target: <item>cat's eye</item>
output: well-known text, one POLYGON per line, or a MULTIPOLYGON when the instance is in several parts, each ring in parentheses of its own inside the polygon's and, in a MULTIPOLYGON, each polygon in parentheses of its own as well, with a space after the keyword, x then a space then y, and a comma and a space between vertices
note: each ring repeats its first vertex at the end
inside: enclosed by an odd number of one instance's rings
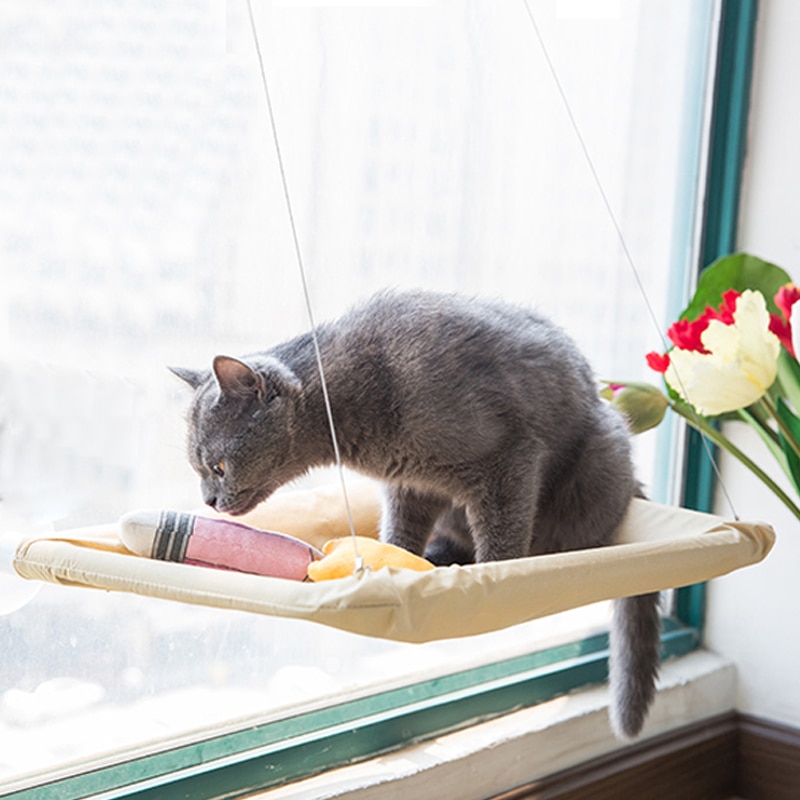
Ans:
POLYGON ((225 474, 225 464, 224 459, 214 464, 210 467, 211 471, 218 477, 222 478, 225 474))

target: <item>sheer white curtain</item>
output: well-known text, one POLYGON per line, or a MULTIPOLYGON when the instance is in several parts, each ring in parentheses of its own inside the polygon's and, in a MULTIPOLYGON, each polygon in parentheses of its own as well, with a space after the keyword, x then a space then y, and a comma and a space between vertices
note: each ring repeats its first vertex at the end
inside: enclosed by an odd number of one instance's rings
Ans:
MULTIPOLYGON (((0 261, 0 500, 4 514, 61 528, 113 519, 134 506, 196 506, 201 500, 183 451, 185 394, 165 365, 205 365, 215 353, 259 350, 308 326, 246 7, 242 0, 168 3, 33 0, 0 9, 0 261)), ((412 4, 253 3, 316 317, 332 317, 379 288, 417 286, 503 297, 542 308, 573 334, 602 376, 634 379, 644 374, 644 352, 661 346, 521 2, 441 2, 412 4)), ((0 619, 3 652, 0 732, 15 748, 0 755, 0 775, 122 746, 374 680, 379 675, 401 676, 420 663, 452 667, 453 644, 421 650, 361 640, 299 623, 248 618, 48 587, 25 608, 0 619), (111 712, 133 721, 116 741, 67 733, 111 712)), ((575 117, 657 315, 667 320, 691 253, 712 2, 678 1, 564 2, 530 2, 575 117)), ((652 485, 660 453, 654 437, 640 443, 640 476, 652 485)), ((547 631, 515 632, 516 648, 564 628, 555 620, 547 631)), ((465 664, 479 648, 463 643, 465 664)))

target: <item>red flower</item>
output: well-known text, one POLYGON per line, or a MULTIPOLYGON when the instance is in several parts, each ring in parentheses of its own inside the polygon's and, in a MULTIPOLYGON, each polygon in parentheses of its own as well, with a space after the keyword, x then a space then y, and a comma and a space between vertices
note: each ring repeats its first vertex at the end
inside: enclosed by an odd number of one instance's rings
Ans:
POLYGON ((670 359, 669 354, 664 354, 662 355, 654 351, 646 355, 646 359, 649 367, 655 371, 664 374, 667 370, 670 363, 670 359))
POLYGON ((776 294, 774 299, 775 303, 778 307, 787 321, 791 318, 792 305, 800 298, 800 288, 792 283, 788 283, 780 288, 776 294))
POLYGON ((697 320, 691 321, 685 319, 679 320, 672 325, 668 331, 668 337, 673 344, 681 349, 705 353, 709 352, 702 346, 701 336, 708 325, 708 320, 702 317, 697 320))
POLYGON ((792 307, 800 298, 800 288, 792 283, 788 283, 779 289, 774 298, 775 303, 783 315, 771 314, 769 328, 779 339, 781 343, 793 356, 797 357, 792 341, 792 331, 790 322, 792 307))
POLYGON ((791 326, 789 321, 776 314, 770 315, 769 330, 776 335, 781 343, 792 355, 796 355, 793 347, 791 326))
POLYGON ((718 308, 708 307, 696 320, 692 321, 685 319, 679 320, 672 325, 668 331, 668 336, 674 345, 680 349, 708 354, 708 350, 702 345, 702 336, 711 320, 718 320, 727 325, 733 324, 734 314, 740 293, 734 290, 728 290, 723 295, 723 301, 718 308))
POLYGON ((734 323, 734 315, 736 308, 738 299, 742 294, 735 290, 729 290, 723 293, 723 302, 718 309, 707 308, 701 318, 705 318, 708 321, 715 319, 720 320, 723 324, 730 325, 734 323))

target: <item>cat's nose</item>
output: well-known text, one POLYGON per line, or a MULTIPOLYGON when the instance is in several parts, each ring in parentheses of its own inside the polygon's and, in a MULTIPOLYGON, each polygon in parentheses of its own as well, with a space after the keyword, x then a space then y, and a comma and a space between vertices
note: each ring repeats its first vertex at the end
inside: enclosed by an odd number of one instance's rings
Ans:
POLYGON ((216 504, 217 506, 218 499, 216 495, 212 493, 204 493, 204 502, 212 508, 216 509, 216 504))
POLYGON ((201 477, 200 488, 204 503, 212 508, 216 509, 219 501, 219 488, 215 480, 208 476, 201 477))

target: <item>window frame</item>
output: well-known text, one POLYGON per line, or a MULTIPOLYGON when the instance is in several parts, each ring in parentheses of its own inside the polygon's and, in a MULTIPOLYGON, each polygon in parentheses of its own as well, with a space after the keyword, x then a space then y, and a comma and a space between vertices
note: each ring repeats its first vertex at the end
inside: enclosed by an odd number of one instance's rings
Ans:
MULTIPOLYGON (((176 797, 176 792, 201 800, 231 796, 264 789, 397 749, 409 743, 548 700, 573 690, 606 681, 608 664, 608 635, 601 634, 555 647, 301 713, 149 753, 143 751, 122 762, 90 767, 86 771, 55 776, 35 786, 0 789, 0 797, 22 800, 69 800, 91 796, 159 799, 176 797)), ((718 0, 719 14, 710 121, 701 218, 701 266, 734 250, 759 0, 718 0)), ((691 652, 702 645, 705 593, 703 584, 677 590, 672 616, 665 618, 662 636, 662 658, 674 658, 691 652)), ((686 438, 681 504, 702 511, 712 510, 715 478, 703 443, 692 433, 686 438)))
MULTIPOLYGON (((717 52, 711 103, 710 135, 705 195, 701 231, 701 263, 697 274, 719 258, 735 251, 750 104, 756 30, 758 21, 759 0, 721 0, 717 52)), ((691 429, 686 432, 683 471, 684 476, 680 502, 684 507, 704 512, 713 512, 716 484, 713 445, 704 443, 698 431, 691 429)), ((679 590, 676 599, 676 615, 679 620, 698 629, 702 635, 705 613, 705 583, 679 590)))
MULTIPOLYGON (((262 790, 394 750, 408 743, 523 708, 533 706, 579 688, 603 683, 607 678, 608 634, 600 634, 581 640, 348 701, 290 717, 254 725, 120 763, 55 780, 12 795, 17 800, 71 799, 91 796, 118 797, 135 796, 144 800, 167 800, 179 795, 205 800, 262 790)), ((698 631, 667 617, 662 635, 662 657, 674 659, 699 647, 698 631)))

